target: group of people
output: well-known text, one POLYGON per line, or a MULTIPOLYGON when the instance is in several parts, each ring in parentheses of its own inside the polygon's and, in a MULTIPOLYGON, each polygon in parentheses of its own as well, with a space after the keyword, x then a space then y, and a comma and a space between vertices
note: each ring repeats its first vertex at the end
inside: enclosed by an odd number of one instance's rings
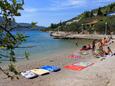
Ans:
POLYGON ((93 43, 86 45, 85 45, 80 49, 81 51, 88 50, 92 50, 92 53, 96 56, 103 56, 101 57, 108 55, 112 55, 113 53, 109 45, 112 43, 113 43, 112 38, 113 37, 105 38, 107 37, 100 39, 101 40, 96 40, 96 39, 91 42, 93 43))

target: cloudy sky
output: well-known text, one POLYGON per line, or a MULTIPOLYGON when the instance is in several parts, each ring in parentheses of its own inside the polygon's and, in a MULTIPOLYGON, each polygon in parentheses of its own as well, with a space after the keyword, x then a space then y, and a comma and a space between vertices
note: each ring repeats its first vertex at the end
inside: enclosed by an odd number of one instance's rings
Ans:
POLYGON ((17 22, 22 22, 31 23, 33 21, 38 23, 38 25, 43 26, 48 26, 52 23, 58 23, 58 22, 67 20, 72 18, 76 16, 85 11, 93 9, 104 6, 105 5, 109 4, 113 2, 115 2, 115 0, 25 0, 24 9, 25 10, 21 11, 22 15, 23 16, 19 17, 16 18, 17 22))

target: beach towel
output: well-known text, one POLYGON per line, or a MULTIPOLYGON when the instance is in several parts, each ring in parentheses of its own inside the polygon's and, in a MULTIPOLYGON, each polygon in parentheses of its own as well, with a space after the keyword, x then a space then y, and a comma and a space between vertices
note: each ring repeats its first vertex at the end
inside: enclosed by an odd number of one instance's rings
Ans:
POLYGON ((72 65, 78 66, 81 66, 85 67, 89 66, 93 64, 92 62, 79 62, 72 65))
POLYGON ((61 70, 58 66, 54 66, 44 65, 46 66, 41 66, 40 69, 44 69, 49 71, 52 72, 56 72, 60 70, 61 70))
POLYGON ((43 69, 34 69, 30 71, 38 75, 44 75, 49 73, 50 71, 43 69))
POLYGON ((93 65, 95 63, 87 62, 81 62, 73 64, 65 66, 64 67, 64 68, 72 70, 76 70, 79 71, 83 69, 88 67, 89 66, 93 65))
POLYGON ((25 72, 21 72, 21 75, 26 78, 28 79, 32 79, 38 77, 38 75, 30 71, 23 71, 25 72))
POLYGON ((68 66, 64 66, 64 68, 72 70, 76 70, 79 71, 85 68, 86 67, 72 65, 66 65, 68 66))
POLYGON ((66 58, 81 58, 81 56, 72 54, 73 55, 70 55, 66 58))

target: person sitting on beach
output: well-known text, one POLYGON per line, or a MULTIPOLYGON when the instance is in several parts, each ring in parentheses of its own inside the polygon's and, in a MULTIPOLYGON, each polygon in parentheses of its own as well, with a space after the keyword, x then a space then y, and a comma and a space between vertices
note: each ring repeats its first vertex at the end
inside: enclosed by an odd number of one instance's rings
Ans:
POLYGON ((107 50, 105 50, 105 55, 111 55, 113 53, 111 49, 109 48, 111 47, 107 47, 107 50))
POLYGON ((105 53, 102 47, 99 48, 99 49, 95 51, 95 55, 98 56, 105 56, 105 53))
POLYGON ((114 42, 112 37, 108 37, 108 38, 107 42, 108 41, 107 45, 110 45, 111 43, 115 43, 114 42))
POLYGON ((103 51, 103 46, 101 42, 101 40, 99 40, 95 45, 94 55, 99 56, 104 56, 105 54, 104 49, 103 51))
POLYGON ((95 49, 95 53, 93 53, 97 56, 103 56, 101 57, 109 55, 114 55, 114 54, 110 48, 111 47, 105 46, 104 47, 100 40, 99 39, 98 43, 96 43, 95 49))
POLYGON ((107 38, 103 38, 100 40, 103 46, 105 46, 108 41, 107 42, 107 38))

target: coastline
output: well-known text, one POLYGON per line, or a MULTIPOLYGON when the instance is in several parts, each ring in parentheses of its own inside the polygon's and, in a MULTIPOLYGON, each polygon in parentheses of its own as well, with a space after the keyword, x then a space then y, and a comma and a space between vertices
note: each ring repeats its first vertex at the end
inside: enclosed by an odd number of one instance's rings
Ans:
POLYGON ((115 35, 106 35, 94 34, 80 34, 76 33, 66 32, 58 31, 60 32, 50 32, 52 37, 56 38, 57 39, 100 39, 106 37, 111 37, 112 36, 113 39, 115 39, 115 35))
POLYGON ((1 8, 0 17, 0 59, 0 86, 115 86, 115 1, 111 0, 93 1, 87 0, 83 1, 77 0, 55 0, 57 1, 50 0, 46 0, 45 2, 41 0, 37 1, 17 0, 2 0, 0 3, 0 10, 1 8), (43 26, 37 26, 41 24, 43 26))

